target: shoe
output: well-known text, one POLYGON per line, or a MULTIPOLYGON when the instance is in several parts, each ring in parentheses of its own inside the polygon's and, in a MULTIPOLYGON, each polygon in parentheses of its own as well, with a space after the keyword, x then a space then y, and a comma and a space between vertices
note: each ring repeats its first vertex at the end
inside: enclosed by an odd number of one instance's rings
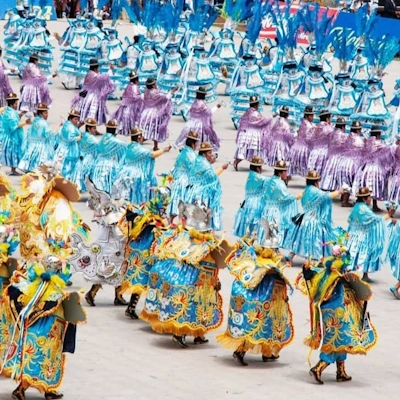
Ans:
POLYGON ((25 400, 25 390, 20 386, 19 386, 13 391, 11 396, 12 400, 25 400))
POLYGON ((62 84, 66 90, 70 90, 66 83, 64 82, 62 82, 62 84))
POLYGON ((343 382, 352 380, 352 377, 347 375, 345 371, 345 362, 343 361, 338 361, 336 362, 337 366, 337 373, 336 378, 337 382, 343 382))
POLYGON ((195 345, 200 344, 204 344, 209 342, 209 340, 204 338, 204 339, 201 337, 197 337, 194 339, 194 343, 195 345))
POLYGON ((63 398, 63 394, 55 391, 51 391, 53 392, 46 392, 45 395, 45 399, 48 400, 54 400, 63 398))
POLYGON ((130 299, 129 304, 125 312, 125 316, 129 317, 132 319, 137 319, 139 318, 135 311, 137 304, 140 298, 141 297, 137 294, 132 294, 130 299))
POLYGON ((394 296, 397 300, 400 300, 400 297, 397 289, 393 286, 391 287, 389 288, 391 289, 389 289, 394 296))
POLYGON ((70 281, 67 281, 66 286, 69 287, 73 285, 72 281, 68 280, 70 281))
POLYGON ((85 295, 85 299, 88 304, 89 305, 93 307, 96 306, 94 302, 94 297, 93 299, 92 295, 90 291, 85 295))
POLYGON ((321 379, 322 371, 323 373, 324 369, 330 364, 321 360, 312 368, 311 368, 309 372, 310 376, 314 377, 315 380, 320 384, 324 384, 324 383, 321 379))
POLYGON ((269 357, 262 355, 262 361, 265 362, 271 362, 275 361, 279 359, 279 355, 277 356, 272 355, 269 357))
POLYGON ((181 114, 184 121, 187 122, 188 118, 187 117, 187 112, 185 110, 181 110, 181 114))
POLYGON ((366 282, 367 283, 373 283, 374 281, 368 277, 362 277, 362 281, 366 282))
POLYGON ((240 352, 236 351, 233 354, 233 358, 240 364, 238 365, 244 366, 248 366, 248 364, 244 361, 244 357, 245 353, 244 352, 240 352))
POLYGON ((125 316, 135 320, 139 319, 138 315, 136 314, 135 310, 130 307, 128 307, 125 311, 125 316))
POLYGON ((184 342, 183 336, 181 336, 173 335, 172 340, 173 342, 177 344, 182 348, 186 348, 190 347, 184 342))

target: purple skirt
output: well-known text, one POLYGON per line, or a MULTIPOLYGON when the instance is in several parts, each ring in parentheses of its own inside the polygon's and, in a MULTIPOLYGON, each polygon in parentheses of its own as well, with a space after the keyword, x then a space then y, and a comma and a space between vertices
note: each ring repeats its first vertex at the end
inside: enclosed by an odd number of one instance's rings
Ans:
POLYGON ((305 142, 301 140, 297 140, 292 147, 290 152, 289 159, 290 159, 289 174, 292 176, 297 175, 301 176, 305 176, 308 171, 307 166, 308 168, 308 161, 310 152, 309 148, 305 142))

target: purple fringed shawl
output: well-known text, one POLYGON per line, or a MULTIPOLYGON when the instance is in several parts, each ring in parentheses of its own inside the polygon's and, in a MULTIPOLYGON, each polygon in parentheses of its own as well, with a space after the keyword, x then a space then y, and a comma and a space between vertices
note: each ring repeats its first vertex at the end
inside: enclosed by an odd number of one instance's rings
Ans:
POLYGON ((106 102, 109 94, 113 93, 114 86, 108 74, 99 74, 93 71, 89 71, 86 76, 83 85, 82 91, 74 97, 71 103, 71 107, 79 110, 81 114, 81 120, 85 120, 88 118, 93 118, 97 120, 100 125, 105 123, 108 117, 108 111, 106 106, 106 102), (88 91, 85 97, 81 97, 80 93, 84 91, 88 91))
POLYGON ((210 142, 214 149, 214 150, 218 150, 220 146, 220 141, 213 127, 212 112, 207 105, 204 100, 195 100, 191 107, 189 112, 190 118, 186 124, 176 142, 177 147, 183 147, 189 131, 195 131, 199 135, 199 139, 198 144, 200 145, 201 142, 210 142))
POLYGON ((172 115, 173 107, 170 97, 162 93, 157 89, 146 89, 144 96, 144 103, 139 125, 143 130, 143 137, 146 139, 160 141, 165 141, 168 137, 168 133, 167 126, 172 115))
POLYGON ((52 101, 49 90, 47 79, 40 71, 39 67, 33 63, 29 63, 26 67, 23 72, 23 86, 21 87, 21 91, 20 106, 21 110, 25 110, 33 112, 36 111, 37 106, 40 102, 51 106, 52 101))

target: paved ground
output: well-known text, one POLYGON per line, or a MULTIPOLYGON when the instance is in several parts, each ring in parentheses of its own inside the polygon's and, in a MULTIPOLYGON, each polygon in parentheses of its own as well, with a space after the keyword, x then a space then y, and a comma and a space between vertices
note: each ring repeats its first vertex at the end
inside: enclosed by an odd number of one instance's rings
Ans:
MULTIPOLYGON (((317 395, 326 400, 339 398, 372 400, 388 398, 398 393, 400 377, 396 355, 400 353, 398 333, 400 327, 399 304, 394 300, 388 289, 394 281, 386 264, 382 271, 375 275, 374 296, 370 304, 371 317, 379 333, 379 342, 367 357, 350 356, 347 365, 348 372, 353 376, 353 382, 338 384, 335 380, 335 369, 332 365, 324 374, 325 386, 316 386, 308 375, 307 355, 309 350, 302 342, 309 329, 307 300, 299 292, 290 297, 295 321, 296 333, 293 344, 282 352, 279 362, 265 365, 258 356, 246 356, 250 366, 243 368, 239 367, 232 358, 231 352, 220 347, 214 337, 225 329, 225 322, 218 331, 209 335, 210 343, 200 348, 193 346, 185 350, 178 349, 168 336, 163 336, 153 333, 147 324, 141 321, 131 321, 124 317, 124 308, 117 308, 112 305, 114 289, 107 287, 97 295, 97 307, 88 309, 88 324, 79 328, 76 354, 68 358, 63 391, 67 400, 106 400, 133 399, 137 400, 168 399, 182 400, 193 399, 213 399, 217 400, 238 398, 258 400, 264 398, 307 400, 317 395)), ((230 167, 221 177, 223 189, 224 227, 229 238, 234 215, 244 195, 244 186, 247 176, 247 164, 243 162, 238 173, 230 167)), ((215 115, 215 127, 223 142, 217 166, 232 158, 234 151, 235 132, 229 117, 229 109, 221 108, 215 115)), ((61 116, 66 116, 74 91, 64 91, 60 78, 56 78, 51 88, 54 102, 50 115, 50 122, 56 131, 61 116)), ((168 171, 173 165, 177 152, 172 152, 157 159, 156 168, 158 173, 168 171)), ((389 100, 399 67, 397 61, 388 68, 389 75, 385 79, 385 88, 389 100)), ((220 273, 226 312, 229 300, 231 280, 227 270, 220 273)), ((336 201, 333 213, 335 224, 345 226, 349 210, 341 208, 336 201)), ((15 384, 8 380, 0 379, 0 400, 8 399, 15 384)), ((170 125, 171 141, 176 138, 183 126, 183 120, 174 116, 170 125)), ((304 186, 304 178, 295 178, 290 183, 290 191, 294 193, 301 191, 304 186)), ((91 219, 91 213, 86 209, 84 198, 75 206, 88 223, 91 219)), ((66 26, 66 22, 49 23, 49 30, 62 33, 66 26)), ((75 276, 73 289, 90 288, 80 276, 75 276)), ((286 272, 292 281, 298 273, 301 263, 299 259, 296 266, 286 272)), ((125 24, 120 31, 120 37, 131 34, 132 28, 125 24)), ((43 398, 36 391, 28 391, 28 397, 34 399, 43 398)), ((19 78, 12 78, 13 89, 18 92, 20 83, 19 78)), ((114 110, 119 102, 109 102, 110 109, 114 110)), ((316 351, 311 361, 318 360, 316 351)), ((272 169, 266 169, 265 174, 270 175, 272 169)), ((0 22, 1 39, 3 23, 0 22)), ((137 309, 142 310, 142 300, 137 309)), ((92 224, 94 237, 97 232, 92 224)))

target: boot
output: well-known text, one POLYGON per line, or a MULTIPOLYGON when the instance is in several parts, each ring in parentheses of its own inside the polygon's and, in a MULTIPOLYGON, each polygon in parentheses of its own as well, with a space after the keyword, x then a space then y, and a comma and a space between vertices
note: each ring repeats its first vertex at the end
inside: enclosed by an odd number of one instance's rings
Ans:
POLYGON ((89 305, 94 307, 95 305, 94 300, 97 293, 102 287, 102 285, 98 284, 94 284, 88 293, 86 293, 85 298, 87 302, 89 305))
POLYGON ((311 368, 309 372, 310 376, 313 376, 315 379, 319 384, 323 384, 324 383, 321 379, 322 372, 326 369, 329 364, 330 363, 324 362, 326 361, 319 360, 317 364, 312 368, 311 368))
POLYGON ((272 355, 269 357, 262 355, 262 361, 264 362, 268 362, 275 361, 279 359, 279 355, 277 356, 272 355))
POLYGON ((127 306, 128 304, 124 299, 122 296, 121 292, 121 288, 120 286, 116 288, 115 289, 115 294, 114 305, 117 306, 127 306))
POLYGON ((244 366, 248 366, 248 365, 244 360, 244 358, 245 352, 243 352, 235 351, 233 354, 233 358, 236 359, 239 364, 239 365, 244 366))
POLYGON ((11 395, 12 400, 25 400, 25 390, 22 385, 19 385, 12 393, 12 397, 11 395))
POLYGON ((181 347, 184 348, 188 348, 189 346, 185 343, 184 336, 180 336, 174 335, 173 334, 172 341, 177 344, 181 347))
POLYGON ((125 312, 125 316, 129 317, 132 319, 138 319, 138 316, 135 311, 137 303, 138 303, 140 296, 137 294, 132 294, 130 299, 129 304, 125 312))
POLYGON ((336 363, 337 367, 337 371, 336 378, 337 382, 343 382, 352 380, 352 377, 347 375, 345 369, 345 361, 337 361, 336 363))

